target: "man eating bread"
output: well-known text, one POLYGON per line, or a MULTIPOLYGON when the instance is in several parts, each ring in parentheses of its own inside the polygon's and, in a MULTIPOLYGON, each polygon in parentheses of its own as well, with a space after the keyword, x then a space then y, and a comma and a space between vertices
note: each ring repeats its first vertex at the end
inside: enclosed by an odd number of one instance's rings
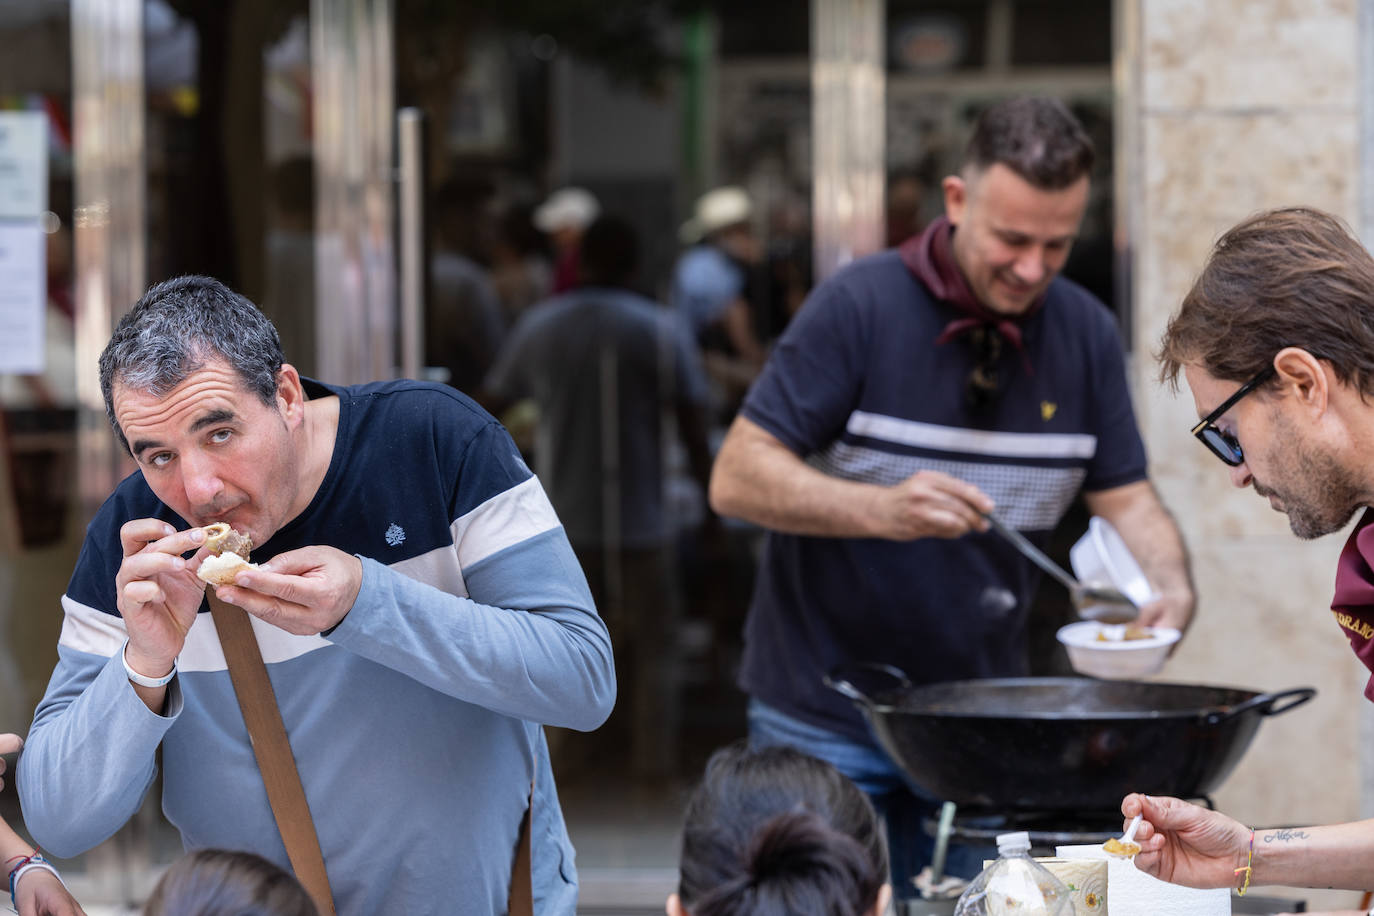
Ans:
POLYGON ((250 850, 291 867, 239 709, 200 571, 226 561, 206 545, 227 526, 249 543, 253 560, 214 580, 218 599, 249 614, 313 820, 338 913, 505 912, 512 895, 512 867, 524 819, 532 818, 530 879, 538 913, 573 913, 577 887, 573 853, 558 803, 542 725, 594 730, 608 715, 616 690, 609 639, 559 520, 504 429, 467 397, 445 386, 401 380, 343 387, 302 378, 283 358, 276 330, 252 302, 208 277, 182 277, 156 285, 123 317, 99 360, 101 384, 114 433, 137 463, 93 519, 62 606, 65 614, 56 669, 35 716, 17 778, 28 828, 43 848, 61 857, 76 856, 107 838, 140 808, 162 754, 164 811, 188 846, 250 850))
POLYGON ((251 547, 251 539, 222 522, 203 527, 206 536, 205 545, 207 555, 202 558, 196 570, 197 577, 211 586, 232 585, 239 571, 246 569, 257 568, 257 564, 250 563, 248 558, 251 547))

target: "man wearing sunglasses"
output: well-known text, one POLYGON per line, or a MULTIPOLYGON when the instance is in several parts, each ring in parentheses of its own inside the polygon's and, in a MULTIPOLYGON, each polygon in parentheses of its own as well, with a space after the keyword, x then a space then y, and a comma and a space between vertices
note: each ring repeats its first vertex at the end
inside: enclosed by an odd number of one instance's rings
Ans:
MULTIPOLYGON (((1308 208, 1283 208, 1252 216, 1223 235, 1165 333, 1160 351, 1162 380, 1176 387, 1180 373, 1185 377, 1201 419, 1191 432, 1227 466, 1234 486, 1251 488, 1287 517, 1292 530, 1299 538, 1313 539, 1342 529, 1362 507, 1367 510, 1353 530, 1339 559, 1332 610, 1337 623, 1362 662, 1374 671, 1374 512, 1374 460, 1374 259, 1338 218, 1308 208)), ((1165 880, 1195 888, 1274 884, 1368 890, 1374 850, 1374 821, 1286 830, 1252 830, 1225 815, 1177 799, 1129 795, 1121 807, 1126 817, 1145 816, 1135 839, 1144 847, 1135 865, 1165 880)), ((1374 701, 1373 676, 1364 691, 1374 701)))
MULTIPOLYGON (((1081 125, 1060 101, 1042 98, 1017 98, 995 104, 980 115, 959 172, 943 179, 945 215, 899 248, 857 261, 817 286, 784 333, 721 446, 710 483, 713 508, 770 528, 745 629, 741 684, 750 695, 750 737, 755 744, 790 744, 834 764, 867 791, 888 820, 894 887, 903 895, 931 851, 920 821, 938 812, 938 801, 914 798, 852 704, 824 686, 823 676, 840 664, 879 662, 901 668, 915 683, 1028 674, 1027 621, 1039 574, 1010 544, 989 530, 983 514, 991 512, 1043 546, 1078 494, 1119 529, 1162 598, 1142 609, 1142 623, 1186 627, 1194 599, 1180 536, 1146 476, 1146 458, 1131 406, 1115 319, 1099 300, 1060 276, 1086 209, 1094 150, 1081 125)), ((950 874, 972 874, 981 868, 982 850, 951 849, 950 874)))

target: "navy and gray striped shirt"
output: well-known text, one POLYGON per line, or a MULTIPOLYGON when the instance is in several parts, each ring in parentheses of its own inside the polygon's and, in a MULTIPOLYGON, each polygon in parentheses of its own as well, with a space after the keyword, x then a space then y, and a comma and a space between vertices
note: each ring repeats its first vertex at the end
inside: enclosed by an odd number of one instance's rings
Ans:
MULTIPOLYGON (((534 881, 537 913, 573 913, 577 873, 556 795, 541 723, 588 730, 602 723, 614 701, 615 683, 609 640, 568 540, 544 492, 499 424, 462 394, 446 387, 401 381, 344 388, 305 383, 309 396, 340 398, 338 430, 330 469, 309 507, 252 552, 257 561, 306 545, 330 545, 363 558, 363 582, 353 609, 328 636, 296 636, 258 620, 252 620, 314 818, 339 914, 358 916, 436 912, 500 913, 506 906, 517 833, 534 782, 534 881)), ((116 609, 115 578, 122 559, 118 528, 129 519, 156 517, 185 528, 136 472, 122 482, 93 520, 66 595, 58 663, 29 733, 17 780, 28 827, 41 846, 65 858, 110 837, 137 809, 154 778, 159 745, 163 755, 163 809, 188 846, 252 850, 289 868, 206 605, 189 631, 163 716, 152 714, 133 691, 119 659, 126 628, 116 609)))
MULTIPOLYGON (((1021 352, 1006 343, 998 366, 1004 392, 994 407, 980 413, 968 408, 963 390, 974 361, 971 346, 961 337, 937 346, 936 338, 960 312, 934 299, 892 250, 855 262, 816 289, 785 332, 741 412, 819 470, 848 479, 891 486, 922 470, 939 470, 974 484, 992 496, 1003 519, 1042 544, 1081 489, 1104 490, 1142 480, 1146 473, 1145 451, 1132 412, 1115 320, 1103 304, 1066 278, 1053 281, 1043 308, 1022 325, 1029 374, 1021 352)), ((1026 618, 1038 575, 1032 566, 994 534, 971 534, 957 540, 929 538, 904 543, 769 533, 748 619, 741 685, 751 694, 788 714, 864 741, 868 732, 853 706, 823 686, 822 675, 838 663, 881 662, 900 667, 917 683, 966 678, 1023 675, 1026 671, 1026 618)))

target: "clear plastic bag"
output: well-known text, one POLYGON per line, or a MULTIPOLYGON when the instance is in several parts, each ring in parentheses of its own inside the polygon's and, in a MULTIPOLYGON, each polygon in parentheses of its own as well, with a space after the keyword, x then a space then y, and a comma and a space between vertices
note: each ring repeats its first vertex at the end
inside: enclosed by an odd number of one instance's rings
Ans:
POLYGON ((1050 871, 1030 857, 1030 845, 1028 833, 1021 832, 998 835, 999 858, 987 866, 969 885, 956 902, 954 916, 1073 916, 1075 912, 1068 888, 1050 871))

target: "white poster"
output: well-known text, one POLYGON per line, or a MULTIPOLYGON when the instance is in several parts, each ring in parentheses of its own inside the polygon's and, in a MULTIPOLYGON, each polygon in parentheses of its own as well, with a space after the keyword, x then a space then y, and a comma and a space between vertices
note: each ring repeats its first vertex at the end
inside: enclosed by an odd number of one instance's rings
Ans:
POLYGON ((47 208, 47 120, 44 112, 16 111, 2 111, 0 115, 0 219, 37 219, 47 208))
POLYGON ((37 220, 0 222, 0 373, 36 374, 44 370, 46 283, 45 235, 37 220))

